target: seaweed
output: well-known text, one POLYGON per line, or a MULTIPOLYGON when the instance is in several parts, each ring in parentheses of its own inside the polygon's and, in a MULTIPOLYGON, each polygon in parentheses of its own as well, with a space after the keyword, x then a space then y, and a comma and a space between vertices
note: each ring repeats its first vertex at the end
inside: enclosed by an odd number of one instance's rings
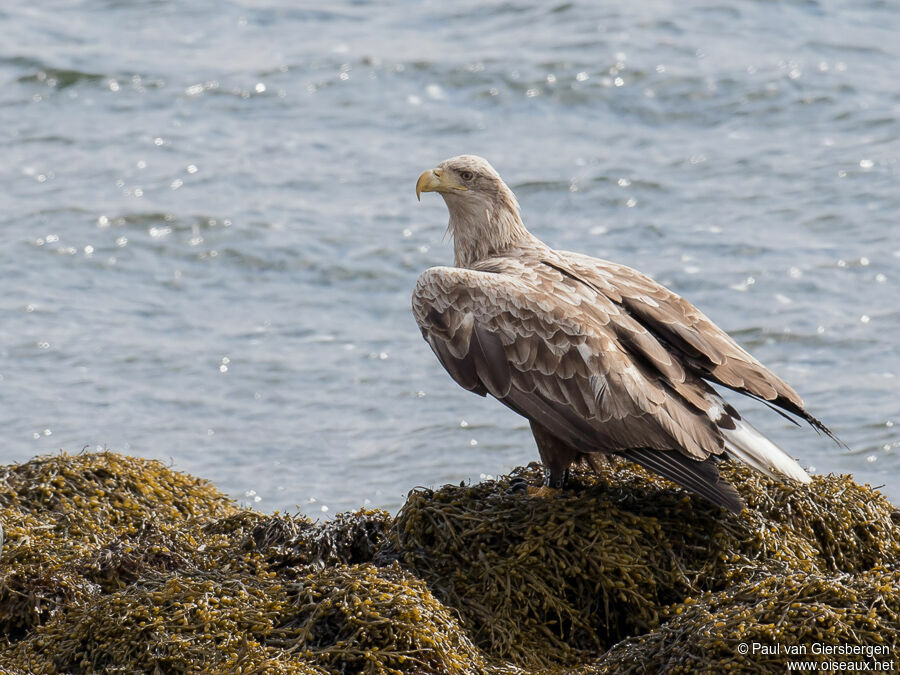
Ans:
POLYGON ((342 563, 351 564, 371 561, 381 546, 391 522, 389 514, 382 510, 362 509, 356 512, 337 514, 334 519, 323 523, 313 522, 308 519, 278 515, 259 519, 249 530, 242 541, 242 548, 263 551, 267 563, 276 568, 310 564, 322 566, 342 563))
MULTIPOLYGON (((634 465, 617 461, 594 472, 576 468, 565 492, 538 491, 543 471, 536 463, 480 484, 413 490, 395 518, 383 511, 361 510, 318 523, 299 515, 265 514, 240 507, 206 482, 171 470, 158 462, 105 452, 45 457, 0 469, 0 519, 7 538, 0 553, 0 671, 8 673, 378 673, 469 673, 783 671, 791 654, 764 649, 744 654, 739 645, 853 644, 897 648, 900 631, 900 530, 898 512, 880 493, 845 476, 816 476, 810 486, 777 482, 729 462, 719 468, 748 503, 748 509, 735 516, 634 465)), ((892 652, 853 654, 848 660, 896 659, 892 652)))
POLYGON ((900 532, 890 515, 894 509, 884 497, 843 477, 816 477, 812 489, 776 482, 737 465, 723 464, 723 475, 739 488, 752 507, 735 517, 635 466, 619 463, 607 466, 600 475, 580 469, 571 476, 571 490, 544 498, 534 496, 520 486, 540 484, 542 471, 536 463, 509 476, 471 486, 446 486, 438 491, 414 490, 397 516, 393 534, 402 562, 430 584, 439 600, 460 610, 462 622, 477 644, 493 656, 536 668, 578 664, 628 637, 654 631, 664 619, 664 609, 698 595, 765 578, 795 573, 857 572, 900 560, 900 532))
MULTIPOLYGON (((14 637, 50 618, 53 614, 101 593, 103 549, 114 557, 115 541, 135 541, 134 551, 140 551, 140 563, 135 559, 131 564, 153 564, 149 559, 166 547, 146 549, 138 543, 151 527, 161 537, 191 536, 185 526, 199 518, 216 518, 237 511, 237 506, 205 481, 171 471, 158 462, 104 452, 38 458, 24 464, 0 467, 0 514, 6 533, 0 576, 0 631, 14 637), (85 566, 97 568, 94 575, 85 566)), ((119 558, 128 553, 119 551, 119 558)))
POLYGON ((783 577, 773 576, 755 583, 744 583, 720 592, 706 594, 668 609, 671 619, 654 631, 619 643, 583 673, 628 673, 661 672, 681 673, 738 671, 752 673, 784 672, 787 660, 834 661, 835 656, 824 651, 829 648, 850 646, 869 647, 869 652, 839 654, 839 660, 847 665, 881 662, 896 669, 900 622, 900 570, 877 567, 857 575, 843 574, 828 575, 795 573, 783 577))
POLYGON ((357 565, 337 565, 307 574, 288 589, 296 610, 293 616, 276 630, 267 642, 289 650, 302 650, 303 656, 342 672, 398 673, 408 672, 440 674, 447 673, 485 673, 487 669, 484 659, 454 618, 453 612, 435 599, 425 583, 406 572, 395 563, 384 567, 365 563, 357 565))

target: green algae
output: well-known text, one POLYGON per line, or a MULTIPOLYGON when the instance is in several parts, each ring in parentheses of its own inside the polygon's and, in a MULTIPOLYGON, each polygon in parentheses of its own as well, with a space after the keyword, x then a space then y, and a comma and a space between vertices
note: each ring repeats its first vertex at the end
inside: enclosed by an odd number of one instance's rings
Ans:
POLYGON ((325 522, 240 508, 211 485, 156 462, 106 453, 41 458, 0 469, 0 515, 7 539, 0 557, 0 671, 15 673, 467 673, 771 671, 786 668, 787 654, 740 653, 739 644, 883 644, 896 649, 900 625, 900 530, 897 510, 879 493, 844 476, 815 477, 810 487, 774 482, 739 465, 721 464, 723 476, 738 488, 750 508, 739 515, 729 514, 634 466, 619 461, 598 474, 576 469, 567 491, 546 496, 532 494, 543 474, 537 464, 477 485, 414 490, 396 517, 372 509, 342 514, 325 522))

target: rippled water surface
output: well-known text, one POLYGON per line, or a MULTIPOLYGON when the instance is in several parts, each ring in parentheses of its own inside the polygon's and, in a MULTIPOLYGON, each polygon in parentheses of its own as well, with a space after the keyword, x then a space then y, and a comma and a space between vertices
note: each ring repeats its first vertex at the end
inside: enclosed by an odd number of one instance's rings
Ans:
POLYGON ((230 494, 265 510, 299 508, 314 516, 369 504, 396 510, 411 487, 479 479, 537 458, 525 420, 454 385, 423 342, 409 310, 410 292, 421 269, 451 260, 444 204, 433 194, 416 204, 413 187, 419 173, 452 154, 477 153, 488 158, 518 194, 528 228, 550 244, 634 265, 685 295, 802 393, 810 409, 850 445, 849 453, 747 401, 752 420, 818 472, 851 472, 900 500, 900 167, 900 10, 894 2, 538 2, 356 2, 86 0, 4 3, 0 15, 6 38, 0 45, 0 206, 2 285, 0 296, 0 464, 24 460, 37 453, 103 447, 159 459, 212 480, 230 494))

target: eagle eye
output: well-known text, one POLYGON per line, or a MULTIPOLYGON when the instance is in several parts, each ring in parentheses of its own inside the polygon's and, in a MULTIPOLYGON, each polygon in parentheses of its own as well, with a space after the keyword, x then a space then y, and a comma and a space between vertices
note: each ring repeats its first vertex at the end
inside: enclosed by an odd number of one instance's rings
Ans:
POLYGON ((471 181, 474 177, 474 173, 470 171, 463 171, 459 174, 462 179, 463 180, 467 182, 471 181))

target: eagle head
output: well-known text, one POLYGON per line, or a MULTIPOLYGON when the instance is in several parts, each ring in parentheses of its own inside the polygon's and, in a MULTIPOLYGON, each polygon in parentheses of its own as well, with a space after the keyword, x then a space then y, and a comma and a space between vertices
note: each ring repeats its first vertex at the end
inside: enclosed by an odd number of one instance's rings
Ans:
POLYGON ((467 266, 512 245, 527 234, 520 217, 518 202, 514 194, 487 160, 475 155, 461 155, 443 161, 434 168, 421 173, 416 185, 417 198, 421 198, 421 192, 438 192, 444 199, 450 214, 449 229, 454 238, 456 265, 467 266))

